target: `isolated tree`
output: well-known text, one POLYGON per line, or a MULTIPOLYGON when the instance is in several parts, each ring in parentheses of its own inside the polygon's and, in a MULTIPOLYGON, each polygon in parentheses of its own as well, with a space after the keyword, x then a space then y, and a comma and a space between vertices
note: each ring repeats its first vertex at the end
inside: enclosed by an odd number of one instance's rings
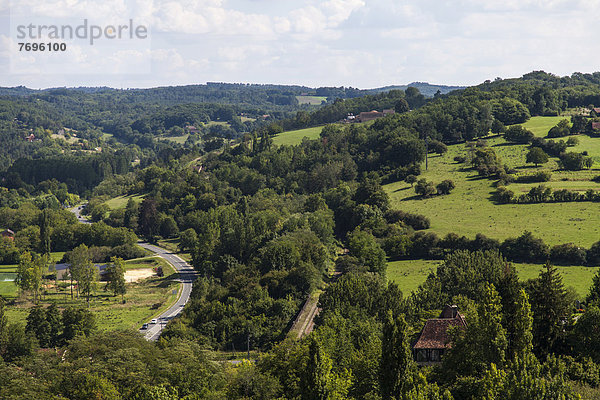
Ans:
POLYGON ((537 147, 534 147, 527 153, 526 158, 526 162, 529 163, 534 163, 536 167, 540 164, 543 164, 548 162, 549 158, 548 156, 541 148, 537 147))
POLYGON ((505 133, 504 137, 507 141, 524 144, 531 142, 534 137, 533 133, 520 125, 513 125, 508 128, 505 133))
POLYGON ((420 195, 423 197, 429 197, 434 194, 436 193, 436 188, 435 188, 433 183, 431 182, 427 182, 426 179, 422 178, 417 183, 415 187, 415 193, 420 195))
POLYGON ((450 193, 455 187, 454 181, 450 180, 444 180, 436 186, 436 187, 438 194, 446 195, 450 193))
POLYGON ((414 183, 418 182, 417 181, 417 177, 414 175, 411 174, 407 176, 406 175, 405 182, 411 185, 411 187, 414 187, 414 183))
POLYGON ((111 290, 114 294, 114 296, 121 295, 123 301, 126 290, 126 284, 124 275, 125 271, 123 259, 118 257, 112 257, 109 263, 106 268, 106 276, 108 281, 105 287, 105 290, 111 290))
POLYGON ((437 140, 431 140, 428 145, 429 147, 429 151, 437 154, 441 155, 445 154, 448 150, 447 146, 442 142, 437 140))

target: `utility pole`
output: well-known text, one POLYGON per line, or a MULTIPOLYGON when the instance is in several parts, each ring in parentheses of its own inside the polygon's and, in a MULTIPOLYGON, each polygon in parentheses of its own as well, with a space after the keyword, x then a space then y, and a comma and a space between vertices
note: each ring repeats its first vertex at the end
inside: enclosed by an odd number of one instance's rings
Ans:
POLYGON ((426 170, 428 170, 428 137, 427 133, 425 138, 426 150, 426 170))

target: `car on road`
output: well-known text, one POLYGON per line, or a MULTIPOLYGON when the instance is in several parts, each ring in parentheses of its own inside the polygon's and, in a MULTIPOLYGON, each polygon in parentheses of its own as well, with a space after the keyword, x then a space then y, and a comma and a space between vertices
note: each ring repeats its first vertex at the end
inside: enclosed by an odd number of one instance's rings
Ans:
POLYGON ((153 324, 157 324, 158 322, 158 320, 156 319, 152 319, 150 323, 153 324))
POLYGON ((148 325, 149 327, 148 323, 145 323, 143 324, 141 329, 143 330, 148 329, 148 325))

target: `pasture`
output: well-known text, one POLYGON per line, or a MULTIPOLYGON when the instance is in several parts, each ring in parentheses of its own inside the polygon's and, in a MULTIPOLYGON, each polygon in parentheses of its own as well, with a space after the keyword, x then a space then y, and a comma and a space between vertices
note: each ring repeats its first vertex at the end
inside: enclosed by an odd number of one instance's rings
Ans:
POLYGON ((311 140, 318 139, 323 127, 319 126, 320 127, 314 127, 291 131, 287 131, 273 136, 273 143, 277 145, 295 145, 300 144, 305 137, 311 140))
MULTIPOLYGON (((437 260, 403 260, 388 262, 387 273, 388 280, 397 283, 404 294, 407 295, 416 290, 426 279, 430 272, 435 271, 436 267, 443 261, 437 260)), ((585 298, 592 283, 592 278, 599 268, 595 267, 575 266, 556 266, 562 276, 565 287, 572 287, 581 299, 585 298)), ((526 264, 514 263, 515 268, 521 281, 537 278, 544 266, 540 264, 526 264)))
MULTIPOLYGON (((442 156, 430 154, 428 171, 422 164, 423 173, 419 177, 438 183, 445 179, 452 179, 457 187, 450 194, 423 199, 416 195, 412 186, 404 182, 397 182, 385 185, 384 189, 390 196, 392 208, 427 216, 431 222, 430 230, 442 236, 452 232, 472 238, 478 233, 501 240, 521 235, 527 229, 550 245, 572 242, 587 247, 600 240, 600 215, 597 203, 586 202, 568 203, 520 204, 496 204, 492 197, 495 191, 494 180, 482 178, 469 165, 455 162, 453 157, 467 154, 466 144, 448 145, 448 152, 442 156)), ((551 181, 543 184, 554 189, 567 189, 584 191, 590 189, 600 190, 600 185, 589 180, 600 173, 597 163, 591 170, 575 171, 555 171, 558 159, 552 157, 546 165, 536 168, 531 164, 526 164, 525 160, 528 149, 526 145, 510 144, 500 137, 487 138, 487 144, 494 149, 504 164, 516 169, 519 174, 529 174, 539 170, 553 170, 551 181)), ((600 157, 600 139, 580 136, 581 144, 575 149, 581 151, 585 148, 590 155, 600 157)), ((534 117, 527 123, 539 132, 555 125, 560 118, 554 117, 534 117)), ((513 184, 507 187, 517 194, 526 192, 540 183, 526 184, 513 184)))

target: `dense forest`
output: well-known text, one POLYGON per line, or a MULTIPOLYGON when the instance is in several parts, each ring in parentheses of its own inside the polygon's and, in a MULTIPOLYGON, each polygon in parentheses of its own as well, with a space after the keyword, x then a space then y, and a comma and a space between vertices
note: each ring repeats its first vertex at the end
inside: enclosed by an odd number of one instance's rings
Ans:
MULTIPOLYGON (((95 315, 84 307, 32 306, 24 323, 9 322, 6 316, 15 300, 0 301, 0 397, 13 399, 383 399, 596 399, 600 385, 599 321, 600 317, 600 273, 596 274, 585 299, 575 297, 553 264, 600 266, 600 241, 587 249, 568 243, 550 246, 523 227, 522 235, 500 241, 480 234, 471 239, 454 233, 439 237, 429 230, 430 219, 394 207, 382 184, 409 181, 419 197, 448 195, 455 187, 449 179, 436 185, 420 178, 426 159, 457 143, 469 143, 470 151, 458 163, 481 179, 497 182, 493 202, 520 204, 558 200, 562 194, 535 192, 519 198, 503 187, 510 179, 545 180, 543 176, 522 177, 503 164, 482 138, 500 135, 507 141, 527 145, 535 163, 544 163, 540 151, 560 159, 562 169, 584 169, 587 155, 568 151, 566 142, 537 138, 518 125, 537 115, 560 115, 568 109, 600 104, 600 73, 562 77, 535 71, 519 79, 494 81, 427 99, 415 88, 372 94, 345 89, 247 85, 209 84, 205 86, 124 91, 103 88, 33 92, 20 88, 5 91, 0 104, 1 135, 11 138, 1 151, 0 226, 14 230, 14 239, 1 239, 1 264, 17 265, 23 296, 39 297, 39 286, 30 284, 45 254, 61 251, 74 266, 81 255, 116 268, 122 260, 142 258, 138 237, 152 243, 174 242, 199 274, 182 315, 169 323, 157 343, 148 343, 137 332, 97 330, 95 315), (418 366, 412 348, 428 319, 437 317, 446 305, 456 305, 467 322, 464 328, 447 331, 452 345, 436 365, 418 366), (403 291, 387 277, 388 261, 402 259, 441 260, 415 292, 403 291), (313 332, 299 340, 288 333, 305 300, 317 295, 319 311, 313 332), (275 146, 271 135, 290 129, 325 124, 318 138, 290 146, 275 146), (396 113, 367 124, 334 124, 348 114, 393 107, 396 113), (201 127, 201 143, 160 141, 160 136, 189 133, 189 124, 201 127), (537 277, 521 281, 512 262, 546 263, 537 277), (332 99, 322 106, 303 108, 290 99, 307 92, 332 99), (80 224, 67 208, 77 204, 84 197, 91 224, 80 224), (231 364, 222 355, 252 347, 251 359, 231 364), (66 128, 77 131, 81 145, 51 136, 66 128), (130 196, 123 207, 109 207, 106 202, 120 196, 130 196), (29 142, 22 139, 32 131, 41 140, 29 142)), ((565 137, 576 131, 595 138, 593 111, 556 126, 550 138, 565 137)), ((599 201, 592 195, 572 201, 599 201)))

